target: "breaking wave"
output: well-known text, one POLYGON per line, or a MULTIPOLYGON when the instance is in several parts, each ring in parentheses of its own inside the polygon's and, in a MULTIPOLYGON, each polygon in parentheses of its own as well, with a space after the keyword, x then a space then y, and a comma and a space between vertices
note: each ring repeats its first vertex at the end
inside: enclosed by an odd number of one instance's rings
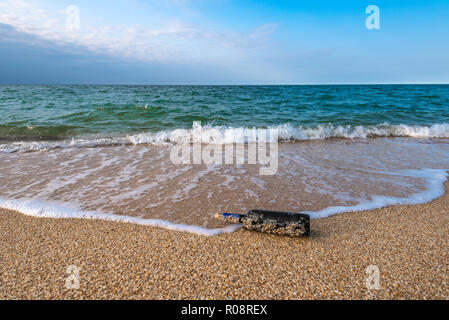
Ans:
POLYGON ((0 152, 20 152, 45 150, 59 148, 75 148, 120 145, 138 145, 142 144, 159 145, 169 145, 173 144, 195 142, 223 144, 256 142, 260 140, 267 141, 291 142, 300 141, 332 139, 330 138, 350 139, 384 137, 440 138, 449 138, 449 123, 435 124, 430 126, 418 125, 407 125, 403 124, 395 125, 386 124, 359 126, 345 125, 347 126, 329 124, 312 127, 301 126, 297 127, 287 124, 262 128, 213 126, 209 125, 195 125, 190 129, 179 129, 156 132, 147 132, 115 137, 77 137, 70 140, 52 141, 19 141, 0 144, 0 152))

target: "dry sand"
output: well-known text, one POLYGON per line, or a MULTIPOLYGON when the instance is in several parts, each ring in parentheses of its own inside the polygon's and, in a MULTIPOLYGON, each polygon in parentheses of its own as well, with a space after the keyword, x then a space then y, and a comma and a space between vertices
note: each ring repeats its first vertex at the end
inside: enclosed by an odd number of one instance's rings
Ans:
POLYGON ((5 210, 0 210, 0 298, 7 299, 259 299, 403 299, 449 299, 449 194, 428 204, 412 206, 396 206, 365 212, 349 213, 312 221, 310 238, 289 238, 241 230, 235 233, 209 237, 131 224, 89 220, 63 219, 40 219, 5 210), (380 290, 366 289, 366 268, 370 265, 377 265, 380 271, 380 290), (67 268, 70 264, 80 268, 80 288, 66 289, 67 268))

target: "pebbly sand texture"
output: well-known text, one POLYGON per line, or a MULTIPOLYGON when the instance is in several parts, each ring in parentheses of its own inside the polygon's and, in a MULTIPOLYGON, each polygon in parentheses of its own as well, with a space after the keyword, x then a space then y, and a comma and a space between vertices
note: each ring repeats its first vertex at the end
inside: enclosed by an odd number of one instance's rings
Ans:
POLYGON ((62 219, 40 219, 5 210, 0 210, 0 299, 246 299, 449 299, 449 194, 441 198, 424 205, 390 207, 367 212, 349 213, 311 221, 311 236, 307 238, 289 238, 241 230, 232 234, 208 237, 130 224, 90 220, 62 219), (366 268, 370 265, 377 265, 380 271, 380 290, 366 289, 366 268), (67 268, 70 264, 80 267, 80 286, 79 290, 66 288, 67 268))

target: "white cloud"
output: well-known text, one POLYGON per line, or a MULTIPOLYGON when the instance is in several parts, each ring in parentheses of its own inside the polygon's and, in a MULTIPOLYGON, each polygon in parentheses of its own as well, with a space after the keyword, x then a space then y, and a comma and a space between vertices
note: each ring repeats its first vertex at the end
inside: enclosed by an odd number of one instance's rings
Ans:
POLYGON ((276 25, 270 24, 265 25, 245 34, 239 34, 208 29, 188 24, 176 19, 169 20, 162 26, 158 27, 143 25, 111 25, 93 26, 83 19, 83 8, 81 8, 81 28, 76 31, 70 31, 65 26, 66 15, 63 8, 52 16, 35 2, 16 0, 7 0, 0 3, 0 23, 11 25, 19 31, 37 36, 62 45, 68 44, 82 46, 93 52, 147 61, 174 62, 209 62, 247 60, 253 50, 266 45, 268 36, 274 31, 276 25))

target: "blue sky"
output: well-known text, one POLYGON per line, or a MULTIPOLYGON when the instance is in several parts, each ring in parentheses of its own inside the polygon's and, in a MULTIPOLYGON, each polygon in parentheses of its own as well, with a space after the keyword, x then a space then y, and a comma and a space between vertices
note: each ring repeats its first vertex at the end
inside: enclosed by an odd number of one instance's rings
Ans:
POLYGON ((0 83, 151 84, 308 84, 347 83, 449 83, 449 1, 430 0, 426 1, 405 0, 373 1, 304 1, 158 0, 99 0, 95 1, 3 0, 0 5, 0 83), (380 30, 368 30, 365 26, 366 15, 365 10, 368 5, 377 5, 380 10, 380 30), (70 4, 79 7, 80 28, 69 28, 66 23, 68 16, 66 9, 70 4))

